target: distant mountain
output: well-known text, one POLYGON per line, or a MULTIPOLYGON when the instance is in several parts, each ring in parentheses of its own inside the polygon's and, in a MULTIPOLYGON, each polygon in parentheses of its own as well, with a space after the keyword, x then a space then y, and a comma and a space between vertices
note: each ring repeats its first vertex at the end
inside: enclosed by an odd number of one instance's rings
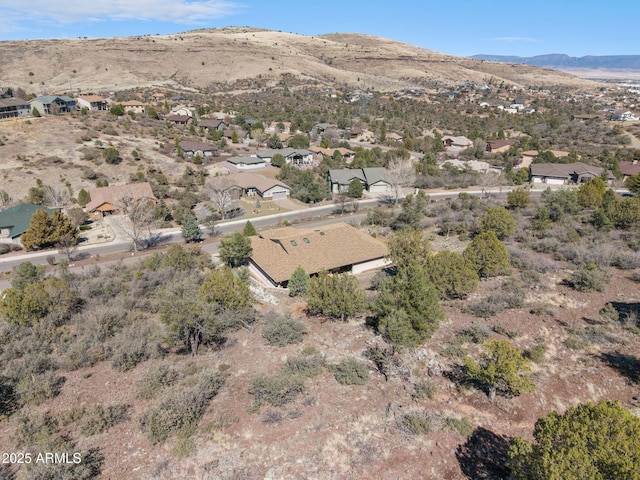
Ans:
POLYGON ((617 70, 625 70, 640 71, 640 55, 623 55, 574 57, 563 54, 549 54, 529 57, 490 55, 476 55, 469 57, 473 59, 505 63, 524 64, 534 66, 559 69, 594 69, 617 70))

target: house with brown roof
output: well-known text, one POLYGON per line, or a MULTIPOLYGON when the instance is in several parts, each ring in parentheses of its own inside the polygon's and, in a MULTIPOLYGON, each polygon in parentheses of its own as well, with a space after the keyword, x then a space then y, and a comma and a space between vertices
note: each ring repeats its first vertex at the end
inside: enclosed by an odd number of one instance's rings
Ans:
POLYGON ((219 119, 201 119, 198 123, 198 127, 204 130, 208 131, 210 130, 223 131, 229 128, 229 124, 223 120, 219 119))
POLYGON ((177 125, 186 125, 193 121, 193 117, 186 115, 175 115, 169 114, 164 117, 166 121, 173 123, 177 125))
POLYGON ((93 188, 88 191, 91 199, 86 206, 86 210, 93 219, 99 219, 109 215, 126 213, 127 206, 133 202, 138 202, 144 199, 157 203, 157 199, 153 193, 151 186, 148 182, 142 182, 115 186, 93 188))
POLYGON ((107 110, 107 100, 100 96, 94 95, 85 95, 77 97, 77 107, 81 109, 86 108, 90 111, 103 111, 107 110))
MULTIPOLYGON (((553 185, 559 185, 573 183, 579 184, 587 182, 592 179, 601 176, 604 170, 603 168, 593 166, 578 162, 568 164, 554 163, 535 163, 530 166, 530 175, 532 183, 543 183, 553 185)), ((615 177, 608 171, 608 183, 611 183, 615 177)))
POLYGON ((229 179, 232 184, 232 190, 236 198, 243 196, 258 196, 262 198, 276 200, 285 199, 289 197, 291 188, 286 184, 282 182, 259 174, 248 172, 241 172, 230 175, 229 179))
POLYGON ((512 144, 513 146, 513 141, 505 139, 500 140, 492 140, 486 142, 486 151, 490 153, 500 153, 508 151, 512 144))
POLYGON ((623 175, 623 181, 627 179, 628 177, 640 174, 640 163, 636 160, 631 161, 621 161, 619 167, 620 171, 623 175))
POLYGON ((356 274, 369 270, 384 267, 391 262, 387 259, 388 251, 386 244, 346 223, 338 223, 317 228, 297 229, 286 227, 262 232, 257 236, 251 237, 253 252, 249 262, 249 272, 263 284, 271 286, 286 286, 293 271, 300 265, 310 276, 324 271, 336 273, 345 272, 356 274))

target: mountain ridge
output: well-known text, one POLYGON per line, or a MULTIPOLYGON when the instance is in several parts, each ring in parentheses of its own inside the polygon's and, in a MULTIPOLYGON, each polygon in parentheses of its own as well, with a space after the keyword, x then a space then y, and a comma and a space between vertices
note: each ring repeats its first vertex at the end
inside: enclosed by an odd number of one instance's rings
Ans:
POLYGON ((606 55, 600 56, 592 55, 588 55, 580 57, 575 57, 564 54, 555 53, 528 57, 499 55, 492 55, 480 54, 469 57, 471 59, 505 63, 523 64, 547 68, 591 69, 622 70, 640 71, 640 55, 606 55))

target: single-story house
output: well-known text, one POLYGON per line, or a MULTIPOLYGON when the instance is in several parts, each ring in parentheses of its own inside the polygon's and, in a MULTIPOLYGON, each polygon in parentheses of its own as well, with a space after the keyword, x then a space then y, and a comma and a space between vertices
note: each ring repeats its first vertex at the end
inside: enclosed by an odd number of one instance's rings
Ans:
POLYGON ((627 179, 628 177, 640 174, 640 163, 636 160, 631 161, 621 161, 619 167, 620 171, 623 175, 623 181, 627 179))
POLYGON ((254 156, 235 156, 227 159, 226 161, 230 164, 238 169, 242 170, 246 170, 257 169, 266 167, 268 162, 264 159, 254 156))
POLYGON ((278 200, 288 198, 290 194, 290 187, 284 183, 265 176, 254 173, 246 172, 241 172, 229 176, 229 180, 232 184, 232 188, 237 197, 246 196, 259 196, 266 199, 278 200))
POLYGON ((269 125, 265 130, 265 133, 290 133, 291 129, 291 122, 280 122, 272 121, 269 125))
POLYGON ((212 129, 218 131, 223 131, 229 128, 229 124, 223 120, 215 119, 201 119, 198 123, 198 127, 202 129, 207 131, 212 129))
MULTIPOLYGON (((529 167, 533 161, 537 158, 540 152, 536 150, 531 150, 522 152, 522 162, 516 168, 522 168, 529 167)), ((557 158, 562 158, 570 155, 570 152, 557 150, 547 150, 550 152, 557 158)), ((580 160, 582 156, 578 155, 577 159, 580 160)))
MULTIPOLYGON (((543 183, 556 185, 560 185, 570 183, 576 183, 578 184, 587 182, 592 179, 602 175, 604 169, 579 162, 569 164, 551 163, 535 163, 530 165, 530 178, 533 183, 543 183)), ((612 182, 615 177, 608 171, 608 183, 612 182)))
POLYGON ((393 132, 386 134, 386 140, 392 142, 399 143, 403 141, 403 136, 394 132, 393 132))
POLYGON ((286 286, 293 271, 300 265, 310 276, 324 271, 331 272, 348 272, 356 274, 369 270, 386 266, 391 262, 387 259, 388 251, 385 243, 346 223, 339 223, 313 229, 297 229, 286 227, 261 232, 258 236, 251 237, 252 255, 249 261, 249 269, 251 274, 264 284, 271 286, 286 286))
POLYGON ((328 181, 331 193, 344 193, 348 191, 350 183, 355 179, 359 180, 362 184, 364 189, 373 193, 382 193, 391 191, 393 188, 391 183, 388 178, 388 173, 386 169, 382 167, 366 167, 368 168, 345 169, 331 169, 328 173, 328 181))
POLYGON ((500 153, 508 151, 512 144, 513 146, 513 141, 505 139, 499 140, 492 140, 486 142, 486 151, 490 153, 500 153))
POLYGON ((103 111, 107 110, 107 100, 100 96, 94 95, 87 95, 83 96, 79 96, 77 99, 77 104, 78 108, 86 108, 91 111, 103 111))
POLYGON ((22 203, 6 209, 0 212, 0 241, 11 243, 20 243, 19 237, 28 229, 33 215, 37 210, 45 210, 49 216, 55 211, 60 209, 53 209, 45 207, 41 205, 35 205, 26 203, 22 203))
POLYGON ((199 154, 203 159, 208 158, 214 157, 218 155, 218 150, 216 146, 207 143, 195 141, 183 141, 179 143, 180 149, 186 157, 194 157, 199 154))
POLYGON ((37 97, 30 102, 31 107, 36 109, 41 115, 47 115, 61 113, 76 112, 76 101, 68 96, 62 96, 46 95, 37 97))
POLYGON ((340 153, 347 163, 349 163, 354 159, 355 155, 354 151, 343 147, 337 148, 325 148, 317 146, 310 146, 309 151, 313 152, 317 156, 319 161, 321 161, 323 156, 333 157, 336 151, 340 153))
POLYGON ((255 156, 264 160, 268 163, 270 163, 274 155, 278 154, 282 155, 286 163, 295 166, 313 165, 314 156, 312 151, 305 149, 296 149, 288 147, 281 149, 268 149, 255 153, 255 156))
POLYGON ((85 206, 86 210, 93 219, 100 219, 106 216, 114 214, 125 214, 128 203, 139 201, 143 199, 149 200, 156 204, 158 201, 153 192, 151 186, 148 182, 135 183, 115 186, 93 188, 88 191, 91 198, 90 202, 85 206))
POLYGON ((145 112, 145 104, 141 102, 134 100, 129 100, 131 101, 122 102, 121 104, 123 107, 126 113, 132 112, 136 114, 140 113, 140 114, 145 112))
POLYGON ((175 107, 168 113, 171 115, 177 115, 193 117, 193 113, 191 109, 183 105, 180 105, 175 107))
POLYGON ((475 160, 471 160, 465 161, 458 159, 451 159, 443 161, 440 165, 441 170, 446 164, 451 165, 461 170, 470 170, 485 174, 489 172, 499 173, 502 171, 502 167, 493 166, 487 162, 475 160))
POLYGON ((186 115, 175 115, 169 114, 164 117, 165 121, 171 122, 178 125, 186 125, 193 121, 193 117, 186 115))
POLYGON ((473 142, 465 136, 445 136, 441 139, 445 148, 455 148, 459 150, 467 149, 473 145, 473 142))
POLYGON ((0 98, 0 119, 27 116, 31 115, 32 108, 29 101, 24 100, 16 98, 0 98))

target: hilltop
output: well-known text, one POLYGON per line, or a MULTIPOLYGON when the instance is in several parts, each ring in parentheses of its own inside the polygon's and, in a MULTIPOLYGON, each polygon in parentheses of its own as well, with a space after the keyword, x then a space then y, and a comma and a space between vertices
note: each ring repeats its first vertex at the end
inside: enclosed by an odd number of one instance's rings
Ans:
POLYGON ((529 66, 487 62, 442 54, 397 41, 369 35, 346 33, 312 36, 238 27, 190 31, 181 34, 90 39, 38 40, 0 42, 0 84, 21 87, 36 94, 59 92, 113 91, 154 85, 185 89, 220 91, 222 87, 242 80, 257 79, 256 88, 276 85, 285 76, 294 77, 305 84, 362 86, 382 91, 433 85, 453 85, 463 82, 486 82, 490 80, 516 85, 561 85, 583 88, 593 83, 561 72, 529 66))

